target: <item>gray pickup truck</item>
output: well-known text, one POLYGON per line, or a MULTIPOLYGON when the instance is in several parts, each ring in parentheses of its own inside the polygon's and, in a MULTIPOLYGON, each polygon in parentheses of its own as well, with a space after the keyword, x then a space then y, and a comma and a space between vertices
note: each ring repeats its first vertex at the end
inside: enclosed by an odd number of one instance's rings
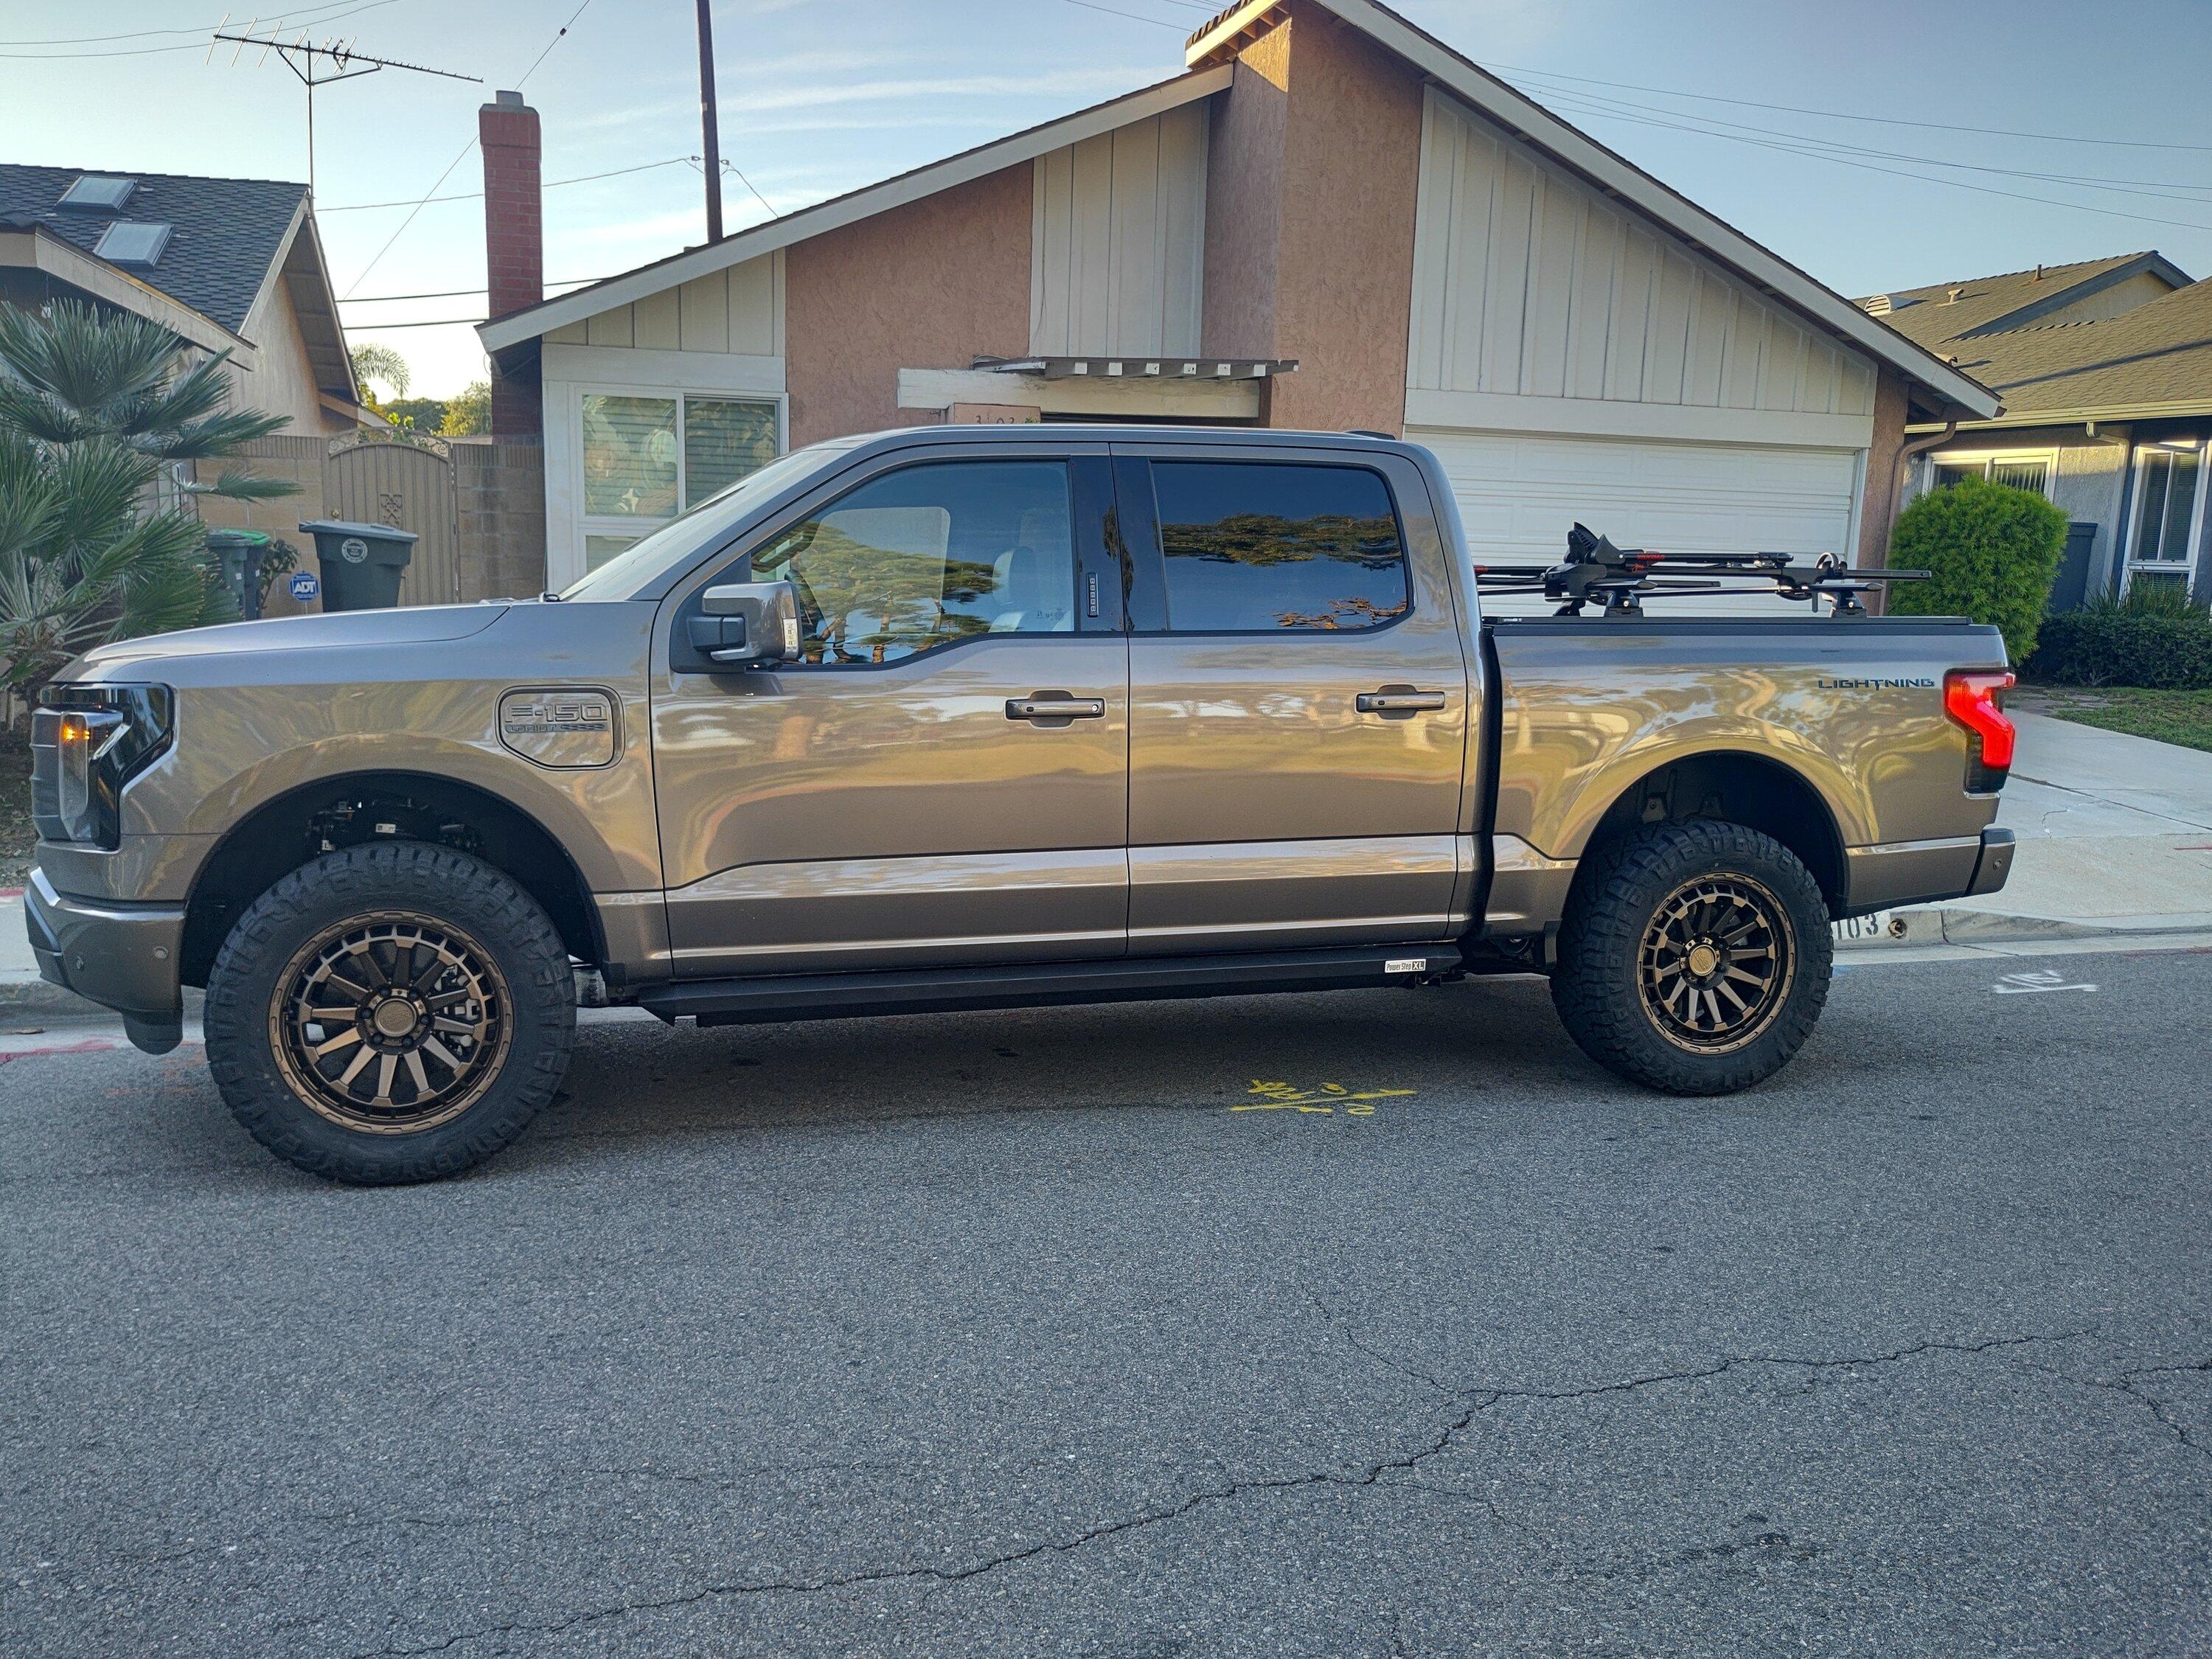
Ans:
POLYGON ((1487 620, 1447 482, 1426 450, 1364 434, 1045 425, 898 430, 795 451, 636 542, 564 592, 537 600, 263 620, 104 646, 69 667, 34 715, 33 806, 41 836, 27 917, 45 975, 115 1010, 149 1053, 180 1042, 183 986, 204 986, 208 1062, 235 1115, 276 1155, 337 1181, 390 1183, 454 1175, 514 1140, 557 1089, 582 999, 709 1024, 1227 994, 1445 984, 1477 973, 1546 974, 1569 1032, 1603 1066, 1654 1088, 1698 1095, 1745 1088, 1783 1066, 1808 1036, 1828 990, 1832 919, 1998 887, 2012 843, 1991 822, 2012 750, 2000 635, 1962 620, 1870 617, 1847 583, 1778 566, 1769 586, 1832 613, 1670 620, 1644 611, 1656 555, 1565 565, 1538 583, 1571 615, 1487 620))

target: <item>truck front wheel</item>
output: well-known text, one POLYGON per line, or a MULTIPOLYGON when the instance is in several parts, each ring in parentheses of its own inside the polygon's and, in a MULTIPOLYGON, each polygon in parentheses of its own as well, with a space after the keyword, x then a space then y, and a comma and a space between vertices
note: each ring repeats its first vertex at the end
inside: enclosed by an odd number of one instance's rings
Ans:
POLYGON ((465 854, 431 845, 392 841, 349 848, 322 857, 285 876, 245 911, 220 951, 209 977, 204 1022, 209 1064, 226 1102, 243 1126, 268 1150, 309 1173, 356 1185, 412 1182, 457 1175, 507 1146, 551 1098, 565 1071, 574 1037, 574 975, 564 944, 541 906, 499 870, 465 854))
POLYGON ((1832 972, 1832 934, 1826 905, 1815 879, 1797 856, 1768 836, 1735 823, 1697 820, 1647 827, 1609 844, 1580 872, 1566 907, 1553 986, 1554 1004, 1573 1039, 1594 1060, 1621 1077, 1674 1094, 1707 1095, 1734 1091, 1759 1082, 1787 1063, 1808 1036, 1824 1006, 1832 972))

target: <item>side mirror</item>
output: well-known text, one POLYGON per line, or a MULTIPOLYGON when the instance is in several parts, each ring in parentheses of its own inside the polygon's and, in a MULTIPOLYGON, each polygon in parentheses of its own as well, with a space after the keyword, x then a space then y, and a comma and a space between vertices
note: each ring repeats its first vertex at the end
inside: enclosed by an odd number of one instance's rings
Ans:
POLYGON ((702 655, 719 665, 735 667, 766 666, 795 659, 799 655, 800 632, 797 592, 790 581, 779 580, 720 585, 706 588, 701 597, 702 614, 688 623, 689 642, 702 655))

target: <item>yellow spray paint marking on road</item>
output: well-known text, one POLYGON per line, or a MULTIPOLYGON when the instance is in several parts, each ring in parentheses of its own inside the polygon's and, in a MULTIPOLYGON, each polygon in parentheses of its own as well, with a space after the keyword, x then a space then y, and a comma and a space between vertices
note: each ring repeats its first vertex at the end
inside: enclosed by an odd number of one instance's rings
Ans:
POLYGON ((1255 1098, 1229 1107, 1231 1112, 1274 1111, 1287 1110, 1305 1114, 1334 1115, 1340 1108, 1346 1115, 1368 1116, 1375 1115, 1376 1101, 1408 1097, 1416 1092, 1409 1089, 1374 1089, 1357 1091, 1338 1083, 1324 1083, 1309 1090, 1288 1082, 1253 1079, 1247 1093, 1255 1098))

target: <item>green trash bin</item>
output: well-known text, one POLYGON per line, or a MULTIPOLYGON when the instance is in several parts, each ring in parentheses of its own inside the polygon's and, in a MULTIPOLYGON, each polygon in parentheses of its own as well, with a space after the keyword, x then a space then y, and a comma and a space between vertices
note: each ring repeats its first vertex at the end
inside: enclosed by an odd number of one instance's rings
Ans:
POLYGON ((396 606, 401 582, 418 536, 414 532, 380 525, 338 520, 302 521, 300 530, 314 537, 322 585, 322 607, 325 612, 396 606))
POLYGON ((261 613, 261 566, 270 549, 270 538, 266 533, 250 530, 221 529, 208 532, 204 544, 218 561, 222 581, 235 599, 241 620, 257 620, 261 613))

